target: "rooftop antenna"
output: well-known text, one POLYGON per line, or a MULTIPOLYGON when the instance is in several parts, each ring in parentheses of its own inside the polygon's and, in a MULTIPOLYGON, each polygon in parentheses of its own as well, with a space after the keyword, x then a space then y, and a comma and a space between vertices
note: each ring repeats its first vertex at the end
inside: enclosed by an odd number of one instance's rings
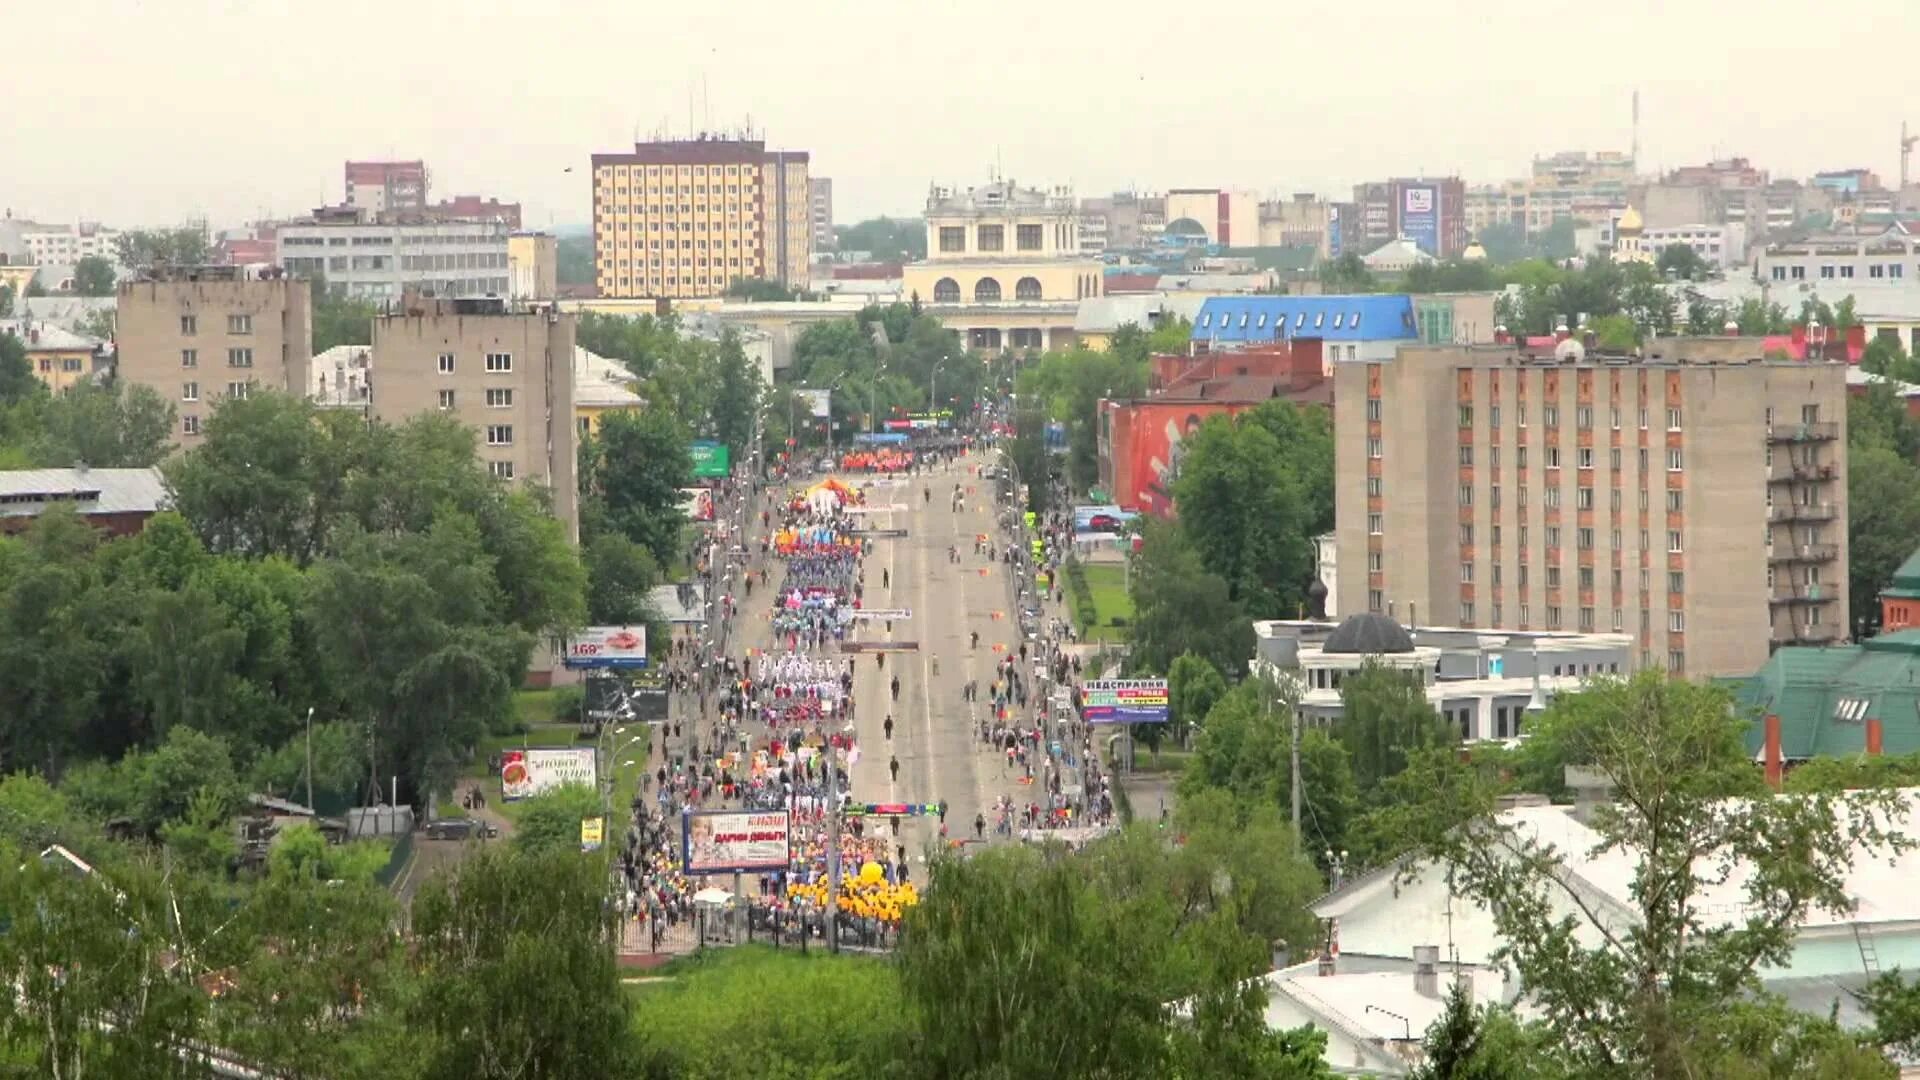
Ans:
POLYGON ((1639 124, 1640 118, 1639 93, 1637 87, 1632 93, 1632 130, 1631 153, 1635 170, 1638 170, 1640 148, 1639 143, 1639 124))

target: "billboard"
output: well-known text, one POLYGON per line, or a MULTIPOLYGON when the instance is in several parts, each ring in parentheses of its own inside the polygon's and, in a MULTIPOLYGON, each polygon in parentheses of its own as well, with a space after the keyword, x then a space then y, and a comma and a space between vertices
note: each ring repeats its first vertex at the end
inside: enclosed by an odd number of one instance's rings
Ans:
POLYGON ((713 521, 715 516, 712 491, 704 488, 685 488, 678 489, 683 498, 679 508, 689 521, 713 521))
POLYGON ((1076 540, 1116 540, 1124 530, 1127 524, 1139 516, 1137 511, 1126 510, 1116 504, 1078 506, 1073 508, 1074 532, 1076 540))
POLYGON ((529 797, 569 784, 593 786, 598 782, 593 748, 510 749, 503 752, 501 770, 503 797, 509 801, 529 797))
POLYGON ((689 875, 727 872, 758 873, 788 870, 790 865, 790 820, 788 811, 715 811, 683 814, 683 871, 689 875))
POLYGON ((805 404, 809 415, 816 418, 826 418, 830 416, 831 404, 831 389, 794 389, 793 394, 805 404))
POLYGON ((634 668, 647 666, 646 629, 644 625, 588 627, 571 635, 568 641, 564 663, 567 668, 598 668, 617 667, 634 668))
POLYGON ((1439 253, 1438 233, 1439 225, 1439 193, 1436 186, 1429 184, 1408 184, 1401 188, 1400 234, 1414 242, 1423 252, 1437 257, 1439 253))
POLYGON ((1111 441, 1102 448, 1108 459, 1102 463, 1102 475, 1113 478, 1108 496, 1117 504, 1136 507, 1163 517, 1173 514, 1172 491, 1185 450, 1184 440, 1196 432, 1205 420, 1215 415, 1231 415, 1252 407, 1244 403, 1194 402, 1169 404, 1147 401, 1118 406, 1111 411, 1111 441))
POLYGON ((588 817, 581 820, 580 833, 581 851, 586 852, 598 851, 604 842, 604 819, 600 817, 588 817))
POLYGON ((1337 204, 1328 208, 1327 225, 1327 240, 1328 258, 1337 259, 1343 254, 1343 239, 1342 234, 1341 209, 1337 204))
POLYGON ((1168 718, 1168 685, 1166 679, 1140 679, 1136 680, 1090 680, 1081 687, 1081 717, 1086 723, 1142 723, 1165 722, 1168 718))
POLYGON ((690 444, 689 450, 693 465, 693 475, 696 479, 707 478, 724 478, 730 474, 730 449, 723 444, 709 440, 697 440, 690 444))

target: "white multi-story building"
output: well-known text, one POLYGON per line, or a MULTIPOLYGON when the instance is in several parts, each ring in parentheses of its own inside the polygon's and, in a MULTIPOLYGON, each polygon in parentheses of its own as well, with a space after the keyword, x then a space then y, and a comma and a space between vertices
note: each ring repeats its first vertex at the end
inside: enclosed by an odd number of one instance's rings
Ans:
POLYGON ((116 262, 114 243, 120 232, 88 221, 73 225, 20 222, 17 230, 32 263, 38 265, 70 265, 88 257, 99 257, 116 262))
POLYGON ((1737 223, 1723 225, 1695 224, 1645 228, 1641 236, 1641 246, 1656 258, 1669 247, 1678 245, 1690 248, 1709 265, 1723 270, 1744 264, 1746 257, 1746 226, 1737 223))
POLYGON ((1854 282, 1887 284, 1920 281, 1920 240, 1894 231, 1875 237, 1836 237, 1770 245, 1760 252, 1755 263, 1755 277, 1764 282, 1784 283, 1826 282, 1837 288, 1854 282))
POLYGON ((509 226, 499 222, 457 222, 406 224, 376 224, 349 221, 297 223, 280 227, 276 235, 278 264, 293 275, 323 275, 332 293, 373 301, 400 301, 402 286, 416 286, 442 297, 507 296, 510 290, 509 226))

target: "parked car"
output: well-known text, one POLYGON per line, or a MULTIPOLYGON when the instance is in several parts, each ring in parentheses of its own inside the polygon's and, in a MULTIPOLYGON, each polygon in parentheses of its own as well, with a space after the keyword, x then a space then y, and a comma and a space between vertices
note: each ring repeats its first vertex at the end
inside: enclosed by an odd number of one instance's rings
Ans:
POLYGON ((1103 513, 1096 513, 1089 517, 1087 531, 1096 532, 1114 532, 1119 530, 1120 522, 1118 518, 1112 515, 1103 513))
POLYGON ((428 823, 425 828, 425 837, 430 840, 464 840, 476 837, 484 839, 498 837, 498 828, 490 823, 478 819, 465 817, 440 819, 428 823))

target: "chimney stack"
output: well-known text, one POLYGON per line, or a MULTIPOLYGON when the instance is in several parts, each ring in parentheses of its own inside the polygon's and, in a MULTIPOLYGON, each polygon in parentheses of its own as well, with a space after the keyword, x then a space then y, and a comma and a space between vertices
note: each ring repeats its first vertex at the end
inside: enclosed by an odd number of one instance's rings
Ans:
POLYGON ((1768 713, 1764 719, 1764 765, 1766 784, 1775 791, 1781 790, 1783 778, 1783 766, 1781 742, 1781 725, 1779 715, 1768 713))
POLYGON ((1881 719, 1876 717, 1869 717, 1865 720, 1866 742, 1866 753, 1870 756, 1880 756, 1883 751, 1883 723, 1881 719))
POLYGON ((1437 965, 1439 954, 1438 945, 1418 945, 1413 947, 1414 971, 1414 988, 1417 993, 1430 998, 1440 997, 1437 965))

